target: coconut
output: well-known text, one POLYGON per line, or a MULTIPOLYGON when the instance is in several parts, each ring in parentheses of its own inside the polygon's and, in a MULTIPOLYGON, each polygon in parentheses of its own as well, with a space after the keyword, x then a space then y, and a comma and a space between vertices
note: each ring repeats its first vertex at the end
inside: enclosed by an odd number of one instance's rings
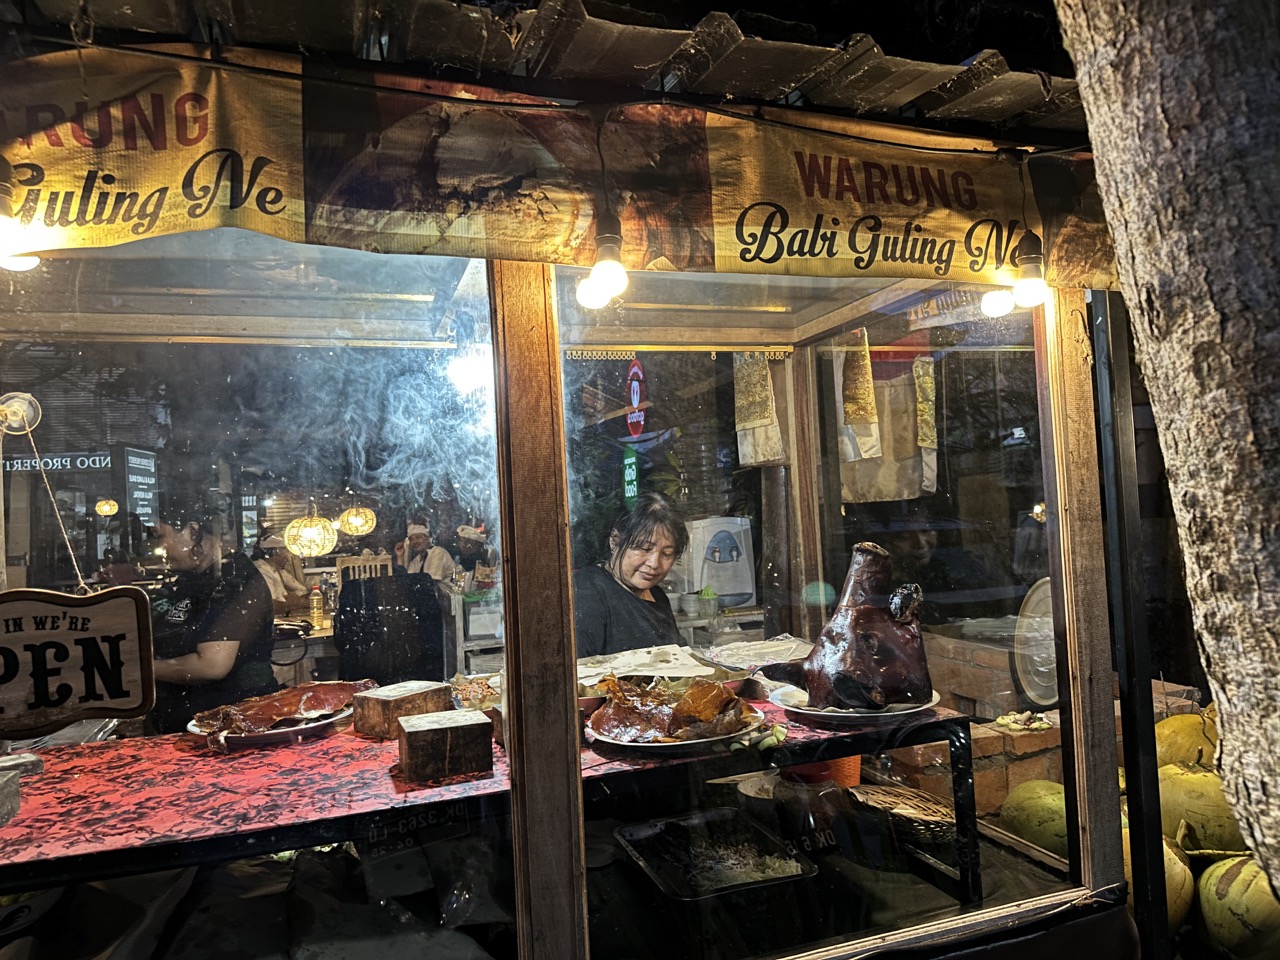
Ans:
MULTIPOLYGON (((1162 836, 1168 923, 1170 932, 1176 932, 1185 920, 1196 891, 1195 881, 1188 858, 1173 840, 1162 836)), ((1129 884, 1128 906, 1133 911, 1133 888, 1130 845, 1130 832, 1127 828, 1122 831, 1124 866, 1125 877, 1129 884)))
POLYGON ((1068 850, 1064 786, 1052 781, 1034 780, 1022 783, 1009 792, 1001 808, 999 822, 1001 828, 1055 855, 1066 858, 1068 850))
POLYGON ((1157 768, 1180 761, 1213 767, 1217 741, 1216 726, 1204 716, 1194 713, 1171 715, 1155 725, 1156 760, 1157 768))
POLYGON ((1243 852, 1247 850, 1238 824, 1225 798, 1221 777, 1213 770, 1194 764, 1179 762, 1162 766, 1158 771, 1161 811, 1162 833, 1177 837, 1180 820, 1186 822, 1195 844, 1187 849, 1243 852))
POLYGON ((1239 960, 1280 957, 1280 903, 1271 888, 1266 875, 1252 856, 1241 856, 1215 862, 1201 875, 1198 885, 1198 894, 1204 938, 1212 945, 1239 960))

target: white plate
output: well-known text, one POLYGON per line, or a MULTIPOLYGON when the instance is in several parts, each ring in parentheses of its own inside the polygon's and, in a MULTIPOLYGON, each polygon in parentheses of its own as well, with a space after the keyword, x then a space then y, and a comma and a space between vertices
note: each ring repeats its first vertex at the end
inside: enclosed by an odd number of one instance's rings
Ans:
POLYGON ((633 742, 617 740, 598 733, 588 727, 587 731, 593 740, 613 746, 657 753, 676 753, 687 750, 695 751, 712 744, 731 741, 749 734, 758 729, 765 721, 764 713, 753 709, 755 719, 742 729, 734 733, 703 739, 662 742, 633 742))
MULTIPOLYGON (((347 707, 333 715, 293 726, 247 734, 228 734, 225 739, 228 749, 296 743, 308 739, 325 736, 332 732, 336 723, 351 716, 353 712, 353 707, 347 707)), ((208 738, 208 734, 200 730, 193 719, 186 728, 189 733, 208 738)))
POLYGON ((807 691, 788 685, 774 691, 769 697, 770 702, 783 708, 789 715, 794 714, 798 719, 810 718, 836 724, 843 723, 855 724, 887 718, 894 718, 934 706, 940 701, 940 693, 934 690, 929 704, 892 704, 881 710, 862 708, 847 709, 833 708, 809 708, 807 691))

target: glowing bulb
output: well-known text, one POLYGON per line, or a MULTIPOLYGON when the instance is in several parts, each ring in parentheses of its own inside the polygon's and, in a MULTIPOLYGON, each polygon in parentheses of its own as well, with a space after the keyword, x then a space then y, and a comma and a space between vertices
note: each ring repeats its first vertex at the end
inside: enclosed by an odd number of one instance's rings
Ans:
POLYGON ((1019 276, 1013 287, 1013 298, 1016 305, 1023 308, 1035 307, 1044 303, 1047 296, 1047 286, 1044 279, 1043 268, 1043 245, 1037 234, 1029 230, 1024 233, 1014 253, 1014 259, 1017 265, 1019 276))
POLYGON ((593 283, 597 284, 603 295, 607 295, 609 299, 619 296, 625 291, 628 285, 628 276, 626 270, 618 259, 604 257, 603 247, 601 253, 589 275, 593 283))
POLYGON ((595 263, 587 277, 579 283, 577 290, 578 303, 589 309, 600 309, 626 290, 628 282, 627 273, 621 262, 621 226, 619 218, 610 211, 606 210, 599 215, 596 231, 596 254, 595 263))
POLYGON ((446 372, 451 382, 459 392, 469 393, 485 387, 492 380, 493 374, 491 348, 486 344, 476 344, 455 356, 449 361, 446 372))
POLYGON ((579 304, 585 308, 594 310, 601 309, 609 303, 612 298, 605 289, 596 281, 594 274, 590 274, 579 281, 576 292, 576 297, 579 304))
POLYGON ((980 307, 984 315, 993 318, 1004 316, 1010 313, 1015 305, 1012 291, 1008 288, 1001 288, 987 291, 981 299, 980 307))
POLYGON ((27 253, 33 242, 32 235, 24 229, 22 224, 10 216, 7 198, 0 196, 0 268, 16 272, 23 272, 33 269, 40 264, 40 257, 27 253))
MULTIPOLYGON (((1038 306, 1044 303, 1047 297, 1047 285, 1042 276, 1027 276, 1019 278, 1015 283, 1012 292, 1012 300, 1018 307, 1027 308, 1038 306)), ((1033 269, 1039 270, 1038 266, 1033 269)))

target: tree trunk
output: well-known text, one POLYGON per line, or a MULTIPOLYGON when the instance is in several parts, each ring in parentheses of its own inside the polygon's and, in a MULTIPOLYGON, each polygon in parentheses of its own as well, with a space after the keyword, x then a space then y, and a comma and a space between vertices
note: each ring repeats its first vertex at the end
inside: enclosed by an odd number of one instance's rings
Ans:
POLYGON ((1063 33, 1074 60, 1094 151, 1105 214, 1114 238, 1121 286, 1133 320, 1136 355, 1144 374, 1161 441, 1185 562, 1186 578, 1203 660, 1220 716, 1220 761, 1227 792, 1245 835, 1276 889, 1280 889, 1280 585, 1280 499, 1275 492, 1280 470, 1280 315, 1277 219, 1280 214, 1280 27, 1275 0, 1196 0, 1170 4, 1125 0, 1057 0, 1063 33))

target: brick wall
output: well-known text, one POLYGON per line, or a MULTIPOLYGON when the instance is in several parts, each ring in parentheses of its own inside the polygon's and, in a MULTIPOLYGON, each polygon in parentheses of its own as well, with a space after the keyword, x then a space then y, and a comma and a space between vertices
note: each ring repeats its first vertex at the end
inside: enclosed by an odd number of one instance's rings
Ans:
MULTIPOLYGON (((993 722, 971 724, 975 795, 979 817, 996 814, 1011 789, 1029 780, 1062 780, 1062 760, 1060 720, 1058 710, 1046 712, 1046 717, 1054 726, 1045 730, 1013 730, 993 722)), ((863 770, 943 796, 951 796, 951 779, 947 743, 941 742, 889 751, 864 759, 863 770)), ((1157 723, 1163 717, 1197 710, 1194 688, 1153 681, 1153 703, 1157 723)), ((1117 767, 1123 764, 1119 704, 1115 701, 1117 767)), ((934 661, 931 653, 930 666, 932 675, 934 661)))

